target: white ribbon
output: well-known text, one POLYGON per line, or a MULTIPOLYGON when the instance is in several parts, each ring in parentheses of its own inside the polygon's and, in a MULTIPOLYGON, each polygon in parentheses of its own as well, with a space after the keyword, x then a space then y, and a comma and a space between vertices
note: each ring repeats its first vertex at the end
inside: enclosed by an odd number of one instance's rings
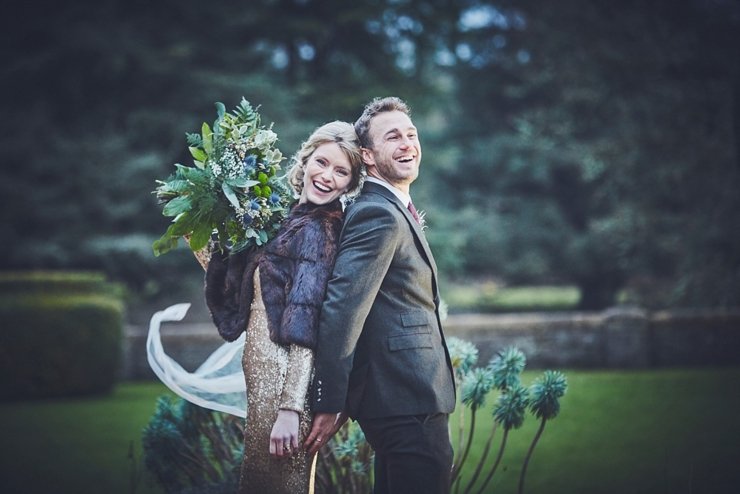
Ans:
POLYGON ((154 314, 150 321, 147 343, 147 359, 153 371, 165 385, 179 396, 197 405, 214 410, 224 412, 244 418, 247 404, 245 380, 242 365, 243 348, 246 335, 243 332, 237 340, 225 343, 215 350, 198 369, 191 373, 186 370, 165 352, 161 341, 160 328, 162 322, 182 321, 190 307, 190 303, 181 303, 169 307, 154 314))

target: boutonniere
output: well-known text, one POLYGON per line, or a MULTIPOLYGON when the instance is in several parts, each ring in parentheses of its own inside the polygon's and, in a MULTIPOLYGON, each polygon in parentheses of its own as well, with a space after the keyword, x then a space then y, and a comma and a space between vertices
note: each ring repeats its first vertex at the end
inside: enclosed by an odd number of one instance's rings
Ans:
POLYGON ((417 213, 419 217, 419 223, 422 230, 423 231, 425 231, 427 227, 426 221, 425 219, 426 213, 423 209, 417 212, 417 213))

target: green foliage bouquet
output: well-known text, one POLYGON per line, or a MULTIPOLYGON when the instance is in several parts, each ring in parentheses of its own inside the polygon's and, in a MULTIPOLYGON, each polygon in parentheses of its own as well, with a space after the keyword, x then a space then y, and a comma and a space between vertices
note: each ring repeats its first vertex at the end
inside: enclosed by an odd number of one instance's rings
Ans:
POLYGON ((261 125, 259 112, 243 99, 232 113, 227 113, 222 103, 216 103, 218 117, 211 128, 206 122, 202 124, 201 133, 187 133, 187 142, 194 161, 193 167, 175 164, 176 172, 166 180, 156 182, 160 185, 153 191, 164 206, 163 215, 174 218, 167 230, 153 245, 154 254, 158 256, 175 248, 180 237, 187 237, 192 251, 198 251, 205 247, 215 232, 221 247, 227 246, 235 251, 264 244, 273 236, 287 213, 287 208, 293 198, 289 188, 277 174, 284 155, 276 147, 277 136, 272 130, 272 125, 265 127, 261 125))

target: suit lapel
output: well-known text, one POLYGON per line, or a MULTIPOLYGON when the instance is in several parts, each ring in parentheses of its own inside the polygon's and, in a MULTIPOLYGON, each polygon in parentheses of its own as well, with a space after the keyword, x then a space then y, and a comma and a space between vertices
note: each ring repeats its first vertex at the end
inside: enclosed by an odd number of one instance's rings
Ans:
POLYGON ((436 286, 437 271, 437 267, 430 248, 427 242, 421 226, 413 217, 410 212, 393 193, 381 185, 370 182, 366 182, 363 187, 364 193, 374 193, 382 196, 390 202, 402 213, 409 224, 414 235, 419 244, 422 248, 422 254, 426 261, 432 269, 436 286))

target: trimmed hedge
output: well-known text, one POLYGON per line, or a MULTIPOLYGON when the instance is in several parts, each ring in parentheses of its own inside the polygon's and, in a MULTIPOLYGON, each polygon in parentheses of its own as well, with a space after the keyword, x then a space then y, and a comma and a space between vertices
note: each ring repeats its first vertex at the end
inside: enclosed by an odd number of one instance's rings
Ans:
POLYGON ((31 272, 27 273, 5 273, 0 278, 0 400, 70 396, 108 392, 115 383, 121 356, 123 307, 114 285, 108 284, 102 276, 94 273, 31 272))

